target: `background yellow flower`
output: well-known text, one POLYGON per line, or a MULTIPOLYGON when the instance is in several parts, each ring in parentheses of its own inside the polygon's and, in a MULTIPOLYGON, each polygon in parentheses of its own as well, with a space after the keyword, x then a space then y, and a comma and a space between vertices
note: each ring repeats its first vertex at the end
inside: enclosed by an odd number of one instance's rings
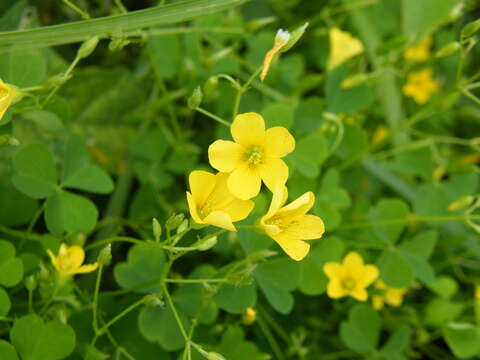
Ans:
POLYGON ((66 244, 62 243, 60 247, 58 255, 56 257, 49 249, 47 252, 51 259, 52 263, 56 269, 58 273, 62 278, 84 273, 92 272, 98 268, 98 263, 90 264, 86 265, 82 265, 84 261, 85 257, 85 253, 82 247, 75 245, 68 247, 66 244))
POLYGON ((235 196, 241 199, 246 200, 254 197, 259 193, 262 180, 272 192, 277 185, 283 186, 286 182, 288 177, 288 167, 281 158, 294 150, 296 141, 286 128, 278 126, 265 130, 265 122, 261 115, 251 112, 238 115, 231 126, 231 133, 234 141, 216 140, 209 148, 208 153, 211 166, 221 172, 231 173, 227 182, 229 191, 235 196))
POLYGON ((416 62, 422 62, 427 60, 430 56, 430 50, 432 43, 432 37, 427 37, 417 44, 411 46, 405 50, 404 55, 405 59, 416 62))
POLYGON ((324 224, 321 218, 314 215, 306 214, 314 204, 315 198, 313 192, 307 192, 286 206, 283 206, 288 198, 288 193, 287 188, 278 186, 273 194, 271 205, 266 215, 261 218, 260 223, 267 235, 274 239, 287 254, 293 259, 298 261, 303 259, 309 253, 310 245, 302 240, 310 240, 320 238, 323 234, 325 229, 324 224))
POLYGON ((233 222, 245 219, 253 209, 254 205, 253 201, 249 200, 241 200, 232 195, 227 186, 228 173, 220 173, 214 174, 204 171, 193 171, 189 177, 189 182, 191 193, 187 191, 187 197, 190 213, 195 222, 199 224, 209 224, 232 231, 236 231, 233 222))
POLYGON ((361 256, 355 252, 351 252, 346 255, 342 263, 330 262, 326 263, 323 268, 324 271, 329 280, 327 287, 327 295, 332 298, 340 298, 346 296, 351 296, 360 301, 367 301, 368 295, 366 288, 375 281, 379 274, 378 268, 374 265, 365 265, 361 256))
POLYGON ((403 93, 408 96, 412 97, 417 104, 423 104, 427 102, 431 97, 435 93, 440 89, 440 85, 437 81, 432 78, 432 70, 428 67, 417 72, 413 72, 408 75, 407 83, 403 86, 403 93))
POLYGON ((373 307, 378 310, 383 308, 385 303, 392 306, 399 306, 402 304, 404 296, 408 289, 402 289, 394 288, 387 286, 382 280, 377 280, 375 283, 375 288, 379 290, 380 294, 374 295, 372 298, 373 307))
POLYGON ((0 79, 0 120, 1 120, 4 114, 10 105, 11 105, 14 94, 13 90, 9 85, 5 83, 0 79))
POLYGON ((355 38, 349 33, 341 30, 337 28, 332 28, 329 33, 330 43, 330 50, 328 64, 328 68, 332 69, 347 60, 363 52, 364 50, 363 44, 359 40, 355 38))

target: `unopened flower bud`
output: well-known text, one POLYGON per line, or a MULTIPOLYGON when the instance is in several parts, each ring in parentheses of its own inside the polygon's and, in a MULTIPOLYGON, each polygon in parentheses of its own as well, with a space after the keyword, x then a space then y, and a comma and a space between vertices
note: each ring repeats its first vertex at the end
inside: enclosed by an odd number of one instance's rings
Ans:
POLYGON ((98 258, 97 260, 100 265, 104 265, 107 266, 111 263, 112 258, 111 249, 111 244, 108 244, 101 250, 98 256, 98 258))
POLYGON ((191 95, 188 99, 187 104, 189 108, 193 110, 197 109, 200 105, 202 101, 203 95, 200 86, 197 86, 194 90, 191 95))
POLYGON ((249 307, 244 311, 243 315, 243 319, 242 319, 244 324, 249 325, 256 321, 256 312, 253 308, 249 307))
POLYGON ((162 229, 160 224, 156 218, 153 218, 152 221, 153 234, 156 241, 159 242, 162 234, 162 229))
POLYGON ((24 279, 24 284, 27 290, 30 292, 34 291, 37 286, 37 282, 34 276, 32 275, 31 275, 24 279))
POLYGON ((347 89, 350 88, 356 87, 366 82, 369 78, 367 74, 363 73, 359 73, 354 75, 347 78, 341 82, 341 88, 347 89))
POLYGON ((189 222, 188 219, 184 219, 180 225, 178 226, 177 230, 177 234, 184 232, 188 227, 189 222))
POLYGON ((219 81, 217 76, 212 76, 205 82, 204 87, 204 92, 206 96, 209 96, 210 95, 217 89, 219 81))
POLYGON ((435 57, 444 57, 449 56, 455 53, 461 49, 461 44, 455 41, 456 42, 452 42, 444 46, 439 50, 435 53, 435 57))
POLYGON ((469 23, 470 24, 465 25, 461 31, 461 39, 462 41, 470 37, 480 30, 480 19, 478 19, 474 21, 469 23))
POLYGON ((214 352, 209 352, 207 356, 207 359, 210 360, 226 360, 225 357, 218 353, 214 352))
POLYGON ((178 227, 182 223, 184 218, 184 214, 182 213, 174 215, 173 215, 166 221, 165 225, 167 229, 172 230, 178 227))
POLYGON ((160 294, 149 294, 144 297, 144 302, 146 306, 155 307, 159 306, 162 307, 164 306, 164 303, 160 294))
POLYGON ((474 198, 470 195, 466 195, 466 196, 461 197, 458 199, 449 204, 448 209, 450 211, 455 211, 463 208, 471 204, 474 198))
POLYGON ((200 242, 196 247, 198 250, 203 251, 209 250, 211 248, 216 245, 217 241, 217 237, 215 236, 208 238, 200 242))
POLYGON ((95 49, 99 41, 99 36, 95 36, 91 38, 82 43, 78 51, 78 55, 77 55, 79 59, 82 59, 87 57, 90 56, 95 49))
POLYGON ((19 140, 12 136, 13 135, 6 134, 4 135, 0 135, 0 147, 3 146, 17 146, 20 144, 19 140))

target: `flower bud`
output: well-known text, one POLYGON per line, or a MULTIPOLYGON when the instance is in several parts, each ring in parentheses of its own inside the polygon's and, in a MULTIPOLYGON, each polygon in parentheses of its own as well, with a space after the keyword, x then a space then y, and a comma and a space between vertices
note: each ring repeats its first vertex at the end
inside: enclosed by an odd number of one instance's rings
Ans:
POLYGON ((156 307, 158 306, 163 307, 164 305, 164 303, 160 294, 149 294, 144 297, 144 302, 146 306, 152 307, 156 307))
POLYGON ((242 320, 244 324, 249 325, 256 321, 256 312, 252 307, 248 307, 244 312, 243 314, 243 318, 242 320))
POLYGON ((108 244, 101 250, 98 256, 97 260, 100 265, 104 265, 107 266, 111 263, 112 258, 111 249, 111 244, 108 244))
POLYGON ((10 85, 5 83, 0 79, 0 121, 6 111, 10 106, 12 103, 14 92, 11 86, 10 85))
POLYGON ((162 229, 160 224, 156 218, 153 218, 152 221, 153 234, 156 241, 157 242, 159 242, 162 234, 162 229))
POLYGON ((63 84, 71 78, 71 75, 66 76, 62 73, 63 74, 56 74, 49 78, 42 84, 43 88, 48 89, 63 85, 63 84))
POLYGON ((24 279, 24 284, 27 290, 30 292, 34 291, 37 286, 37 282, 34 276, 32 275, 31 275, 24 279))
POLYGON ((184 219, 180 225, 178 226, 177 230, 177 234, 181 233, 187 229, 188 227, 189 222, 188 219, 184 219))
POLYGON ((200 86, 197 86, 193 91, 191 96, 188 99, 187 104, 189 108, 193 110, 197 109, 200 105, 202 101, 203 95, 200 86))
POLYGON ((197 249, 201 251, 205 251, 210 249, 217 244, 217 238, 218 237, 214 236, 201 241, 196 247, 197 249))
POLYGON ((307 21, 304 25, 302 25, 293 31, 290 35, 288 41, 285 46, 281 48, 280 52, 285 52, 289 50, 300 40, 309 24, 307 21))
POLYGON ((455 41, 456 42, 452 42, 444 46, 439 50, 435 53, 435 57, 444 57, 449 56, 455 53, 461 49, 461 44, 455 41))
POLYGON ((214 352, 209 352, 207 356, 207 359, 210 360, 226 360, 225 357, 218 353, 214 352))
POLYGON ((82 44, 79 49, 77 55, 78 58, 81 59, 85 58, 91 55, 95 49, 99 41, 99 36, 95 36, 91 38, 82 43, 82 44))
POLYGON ((474 199, 473 196, 469 195, 465 196, 463 196, 449 204, 448 209, 450 211, 455 211, 464 208, 472 203, 474 199))
POLYGON ((9 134, 4 134, 6 135, 0 135, 0 147, 3 146, 18 146, 20 143, 18 139, 9 134))
POLYGON ((468 38, 475 34, 476 32, 480 30, 480 19, 478 19, 465 25, 461 31, 461 37, 460 35, 461 41, 463 41, 468 38))
POLYGON ((215 90, 217 89, 219 81, 217 76, 212 76, 205 82, 204 86, 204 90, 205 96, 209 96, 214 93, 215 90))
POLYGON ((360 85, 361 85, 367 81, 369 77, 367 74, 363 73, 359 73, 349 77, 342 81, 341 86, 341 88, 346 89, 356 87, 360 85))
POLYGON ((184 218, 184 214, 182 213, 178 214, 175 214, 170 217, 166 222, 165 225, 167 229, 172 230, 178 227, 182 223, 184 218))

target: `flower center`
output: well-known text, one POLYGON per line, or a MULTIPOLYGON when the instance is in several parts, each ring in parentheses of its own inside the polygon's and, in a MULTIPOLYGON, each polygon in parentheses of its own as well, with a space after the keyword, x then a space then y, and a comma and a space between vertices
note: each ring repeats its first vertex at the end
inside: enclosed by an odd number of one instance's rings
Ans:
POLYGON ((352 291, 355 287, 356 283, 354 279, 350 277, 347 277, 342 280, 342 286, 345 290, 350 291, 352 291))
POLYGON ((68 255, 59 255, 58 260, 59 269, 63 272, 67 272, 73 270, 74 268, 74 264, 70 256, 68 255))
POLYGON ((247 163, 251 166, 255 166, 262 162, 263 156, 263 151, 260 147, 254 146, 252 147, 246 151, 245 156, 247 163))
POLYGON ((213 209, 212 210, 212 205, 210 200, 207 200, 203 205, 198 208, 198 213, 201 219, 203 219, 211 213, 213 209))

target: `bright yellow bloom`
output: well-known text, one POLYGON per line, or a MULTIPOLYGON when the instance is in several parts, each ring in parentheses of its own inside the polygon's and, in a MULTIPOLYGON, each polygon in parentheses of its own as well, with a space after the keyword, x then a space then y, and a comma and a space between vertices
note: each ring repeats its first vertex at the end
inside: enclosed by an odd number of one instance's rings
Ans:
POLYGON ((265 130, 265 122, 261 115, 251 112, 237 115, 231 126, 231 133, 234 141, 216 140, 209 148, 208 153, 211 166, 221 172, 230 173, 227 184, 230 192, 235 196, 243 200, 249 199, 256 196, 260 190, 262 180, 272 192, 277 185, 282 186, 286 183, 288 176, 288 167, 281 158, 294 150, 296 141, 286 128, 279 126, 265 130))
POLYGON ((12 88, 7 84, 5 83, 0 79, 0 121, 8 108, 11 104, 14 96, 14 92, 12 88))
POLYGON ((432 70, 428 67, 417 72, 413 72, 408 75, 408 79, 406 83, 403 88, 403 93, 408 96, 412 97, 416 103, 421 104, 425 104, 430 98, 433 94, 439 91, 440 85, 436 80, 432 79, 432 70))
POLYGON ((252 307, 248 307, 244 312, 243 315, 242 320, 244 324, 249 325, 255 322, 257 315, 256 311, 252 307))
POLYGON ((429 58, 430 54, 430 50, 432 43, 432 38, 429 36, 424 39, 419 43, 410 47, 405 50, 404 55, 405 59, 415 62, 424 62, 429 58))
POLYGON ((337 28, 332 28, 329 33, 330 43, 330 51, 328 63, 328 68, 332 69, 338 65, 351 58, 363 52, 364 50, 363 44, 356 38, 352 37, 352 35, 337 28))
POLYGON ((218 173, 215 175, 205 171, 194 171, 190 173, 189 182, 191 193, 187 192, 187 199, 191 216, 196 223, 201 224, 209 224, 232 231, 236 231, 233 222, 245 219, 253 209, 254 205, 253 201, 249 200, 241 200, 231 194, 227 187, 227 180, 229 175, 225 173, 218 173))
POLYGON ((286 186, 277 186, 273 194, 271 205, 266 215, 261 218, 260 223, 267 235, 277 242, 282 249, 293 259, 298 261, 303 259, 308 253, 310 248, 309 244, 302 240, 308 240, 320 238, 324 232, 324 224, 320 217, 314 215, 306 214, 314 204, 315 198, 313 192, 307 192, 286 206, 283 206, 288 198, 288 192, 286 186))
POLYGON ((267 74, 270 66, 271 61, 272 61, 274 56, 287 44, 291 36, 289 32, 281 29, 279 29, 277 33, 275 38, 274 45, 271 50, 269 50, 265 56, 263 63, 263 67, 260 76, 261 81, 263 81, 267 74))
POLYGON ((79 274, 91 272, 97 269, 98 263, 91 264, 87 265, 82 265, 84 261, 85 255, 84 251, 81 246, 75 245, 69 247, 65 244, 63 242, 59 249, 59 253, 56 257, 49 249, 47 252, 51 259, 52 263, 56 269, 61 278, 72 276, 76 274, 79 274))
POLYGON ((401 289, 389 287, 381 280, 377 280, 375 283, 375 288, 381 291, 381 293, 372 297, 373 307, 378 310, 382 309, 385 303, 389 305, 397 307, 401 305, 403 301, 404 296, 408 289, 401 289))
POLYGON ((327 295, 331 298, 340 298, 346 296, 351 296, 360 301, 367 301, 368 295, 366 288, 376 280, 379 274, 378 268, 374 265, 365 265, 361 256, 355 252, 351 252, 345 256, 343 263, 329 262, 322 267, 329 280, 327 288, 327 295))

